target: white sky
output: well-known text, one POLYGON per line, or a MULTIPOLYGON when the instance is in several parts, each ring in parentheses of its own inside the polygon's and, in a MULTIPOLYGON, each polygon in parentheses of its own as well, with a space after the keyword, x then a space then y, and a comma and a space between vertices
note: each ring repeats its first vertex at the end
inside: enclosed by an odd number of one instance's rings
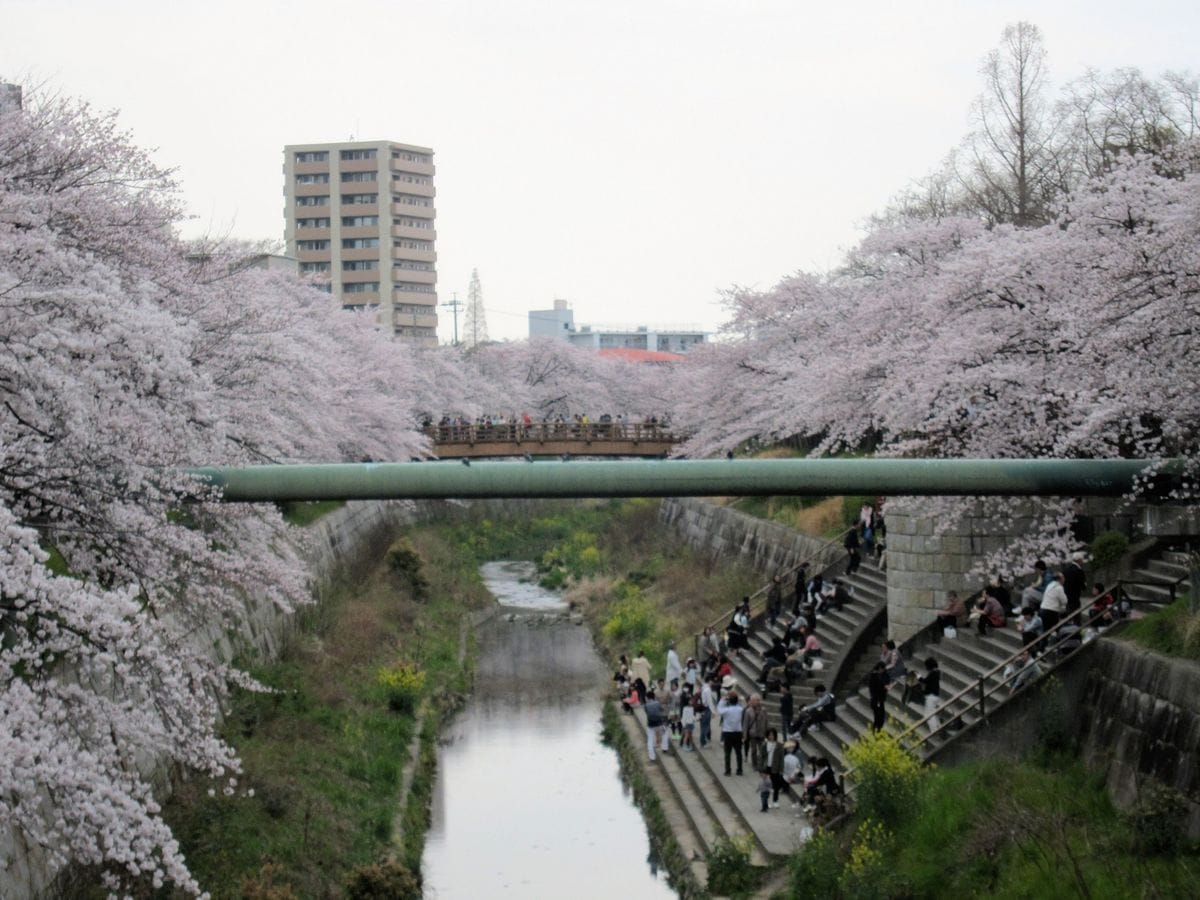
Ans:
MULTIPOLYGON (((105 109, 118 108, 138 144, 157 148, 160 163, 177 167, 194 220, 185 231, 282 240, 282 146, 289 143, 386 138, 435 148, 440 301, 465 297, 472 268, 479 268, 491 337, 524 337, 527 311, 562 297, 573 302, 577 324, 717 324, 724 318, 716 294, 728 285, 768 286, 795 269, 828 269, 858 238, 857 225, 911 179, 927 173, 965 133, 981 60, 1008 24, 1025 18, 1042 28, 1056 84, 1096 67, 1136 66, 1155 76, 1165 69, 1200 68, 1200 4, 1192 0, 931 0, 822 4, 793 0, 360 0, 344 3, 303 0, 0 0, 0 79, 39 81, 105 109)), ((450 334, 450 315, 443 309, 442 337, 450 334)))

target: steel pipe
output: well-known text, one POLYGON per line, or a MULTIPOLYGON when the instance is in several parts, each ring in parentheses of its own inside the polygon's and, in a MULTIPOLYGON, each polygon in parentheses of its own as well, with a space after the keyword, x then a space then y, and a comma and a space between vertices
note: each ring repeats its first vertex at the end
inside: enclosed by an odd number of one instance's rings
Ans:
POLYGON ((201 467, 187 472, 219 488, 225 502, 316 500, 452 498, 541 498, 877 494, 882 495, 1013 495, 1118 496, 1131 491, 1137 478, 1150 477, 1150 494, 1163 497, 1179 486, 1185 461, 1024 459, 776 459, 772 460, 701 460, 553 461, 431 462, 201 467))

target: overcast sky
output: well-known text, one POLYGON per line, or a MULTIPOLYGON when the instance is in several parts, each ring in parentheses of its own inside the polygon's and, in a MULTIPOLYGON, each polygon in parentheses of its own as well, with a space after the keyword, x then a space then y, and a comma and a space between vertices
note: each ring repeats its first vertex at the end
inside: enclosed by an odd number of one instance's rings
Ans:
POLYGON ((795 269, 828 269, 857 241, 860 222, 912 179, 929 171, 965 133, 981 60, 1008 24, 1025 18, 1042 28, 1055 84, 1095 67, 1138 66, 1149 74, 1200 66, 1200 4, 1194 0, 956 0, 821 3, 788 0, 357 0, 353 3, 249 0, 0 0, 0 78, 39 82, 118 110, 139 144, 158 148, 158 161, 177 168, 194 219, 184 233, 218 232, 251 239, 283 239, 282 146, 289 143, 386 139, 435 148, 440 301, 465 295, 472 268, 479 268, 491 337, 524 337, 527 311, 568 298, 579 324, 697 324, 712 330, 723 318, 718 292, 731 284, 767 287, 795 269))

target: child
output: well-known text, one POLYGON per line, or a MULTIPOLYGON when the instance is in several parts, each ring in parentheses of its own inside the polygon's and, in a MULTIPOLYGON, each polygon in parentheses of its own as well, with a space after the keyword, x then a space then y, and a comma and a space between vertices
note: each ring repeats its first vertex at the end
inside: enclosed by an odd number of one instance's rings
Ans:
POLYGON ((764 769, 760 774, 760 780, 758 786, 758 790, 761 801, 761 812, 769 812, 769 804, 772 788, 772 783, 768 772, 764 769))
POLYGON ((694 701, 690 694, 685 693, 680 715, 680 719, 682 731, 681 747, 685 750, 694 751, 693 732, 697 714, 694 701))

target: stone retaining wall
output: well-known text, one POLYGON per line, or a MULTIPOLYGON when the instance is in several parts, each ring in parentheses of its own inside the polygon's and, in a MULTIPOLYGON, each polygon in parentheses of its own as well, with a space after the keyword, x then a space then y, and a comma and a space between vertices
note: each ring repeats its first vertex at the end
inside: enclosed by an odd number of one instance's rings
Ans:
POLYGON ((1200 839, 1200 663, 1162 656, 1125 640, 1098 640, 1079 706, 1079 728, 1082 757, 1089 767, 1104 774, 1109 794, 1120 808, 1130 809, 1151 785, 1163 785, 1183 795, 1188 807, 1188 836, 1200 839))
POLYGON ((840 542, 806 535, 789 528, 699 498, 669 498, 662 501, 658 520, 693 549, 715 558, 737 557, 767 578, 777 572, 794 567, 807 560, 823 567, 845 555, 840 542))

